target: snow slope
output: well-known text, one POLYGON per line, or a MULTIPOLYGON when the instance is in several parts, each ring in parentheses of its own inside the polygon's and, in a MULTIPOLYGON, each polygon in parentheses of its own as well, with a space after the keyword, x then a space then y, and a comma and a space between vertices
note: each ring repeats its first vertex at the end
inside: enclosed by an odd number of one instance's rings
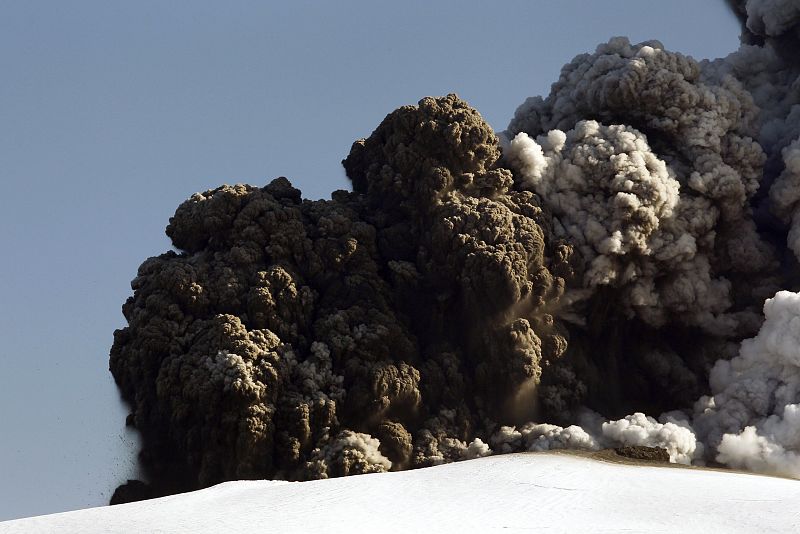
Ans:
POLYGON ((22 519, 0 523, 0 533, 71 532, 79 533, 158 532, 214 533, 231 532, 505 532, 699 532, 732 533, 800 532, 800 481, 729 472, 615 464, 562 454, 516 454, 489 457, 412 471, 359 476, 301 483, 270 481, 242 481, 222 484, 205 490, 143 502, 22 519))

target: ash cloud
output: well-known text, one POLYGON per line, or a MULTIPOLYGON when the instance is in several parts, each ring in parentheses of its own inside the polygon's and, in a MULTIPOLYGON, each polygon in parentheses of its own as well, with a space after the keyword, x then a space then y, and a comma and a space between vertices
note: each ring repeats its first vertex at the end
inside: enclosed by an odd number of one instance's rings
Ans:
POLYGON ((547 97, 532 97, 519 106, 507 130, 497 135, 474 109, 454 95, 423 100, 390 113, 369 137, 355 142, 343 164, 354 190, 333 192, 331 200, 308 201, 283 177, 265 186, 227 185, 195 195, 179 206, 166 231, 176 249, 142 263, 123 311, 129 326, 116 332, 109 365, 143 440, 141 459, 154 495, 183 491, 241 478, 311 479, 414 468, 510 451, 637 446, 663 447, 675 463, 708 463, 800 477, 800 305, 797 256, 800 252, 800 104, 797 57, 800 17, 796 1, 731 1, 743 21, 743 47, 726 58, 703 62, 664 49, 657 41, 635 44, 618 37, 567 64, 547 97))

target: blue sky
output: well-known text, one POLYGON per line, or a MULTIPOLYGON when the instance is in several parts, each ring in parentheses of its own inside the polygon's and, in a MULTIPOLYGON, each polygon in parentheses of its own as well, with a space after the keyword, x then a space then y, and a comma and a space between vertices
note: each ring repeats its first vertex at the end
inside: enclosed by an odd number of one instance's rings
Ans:
POLYGON ((125 325, 120 311, 139 263, 170 248, 163 231, 176 206, 191 194, 224 183, 246 182, 260 185, 284 174, 310 198, 327 198, 332 190, 349 187, 340 163, 354 139, 367 136, 388 112, 426 96, 455 92, 475 106, 496 129, 504 129, 516 108, 528 95, 545 94, 564 63, 615 35, 627 35, 635 42, 656 38, 670 48, 699 58, 723 56, 738 46, 738 25, 721 0, 646 0, 477 2, 473 1, 210 2, 0 0, 0 340, 0 520, 105 504, 116 485, 135 474, 135 437, 124 430, 125 408, 121 405, 107 365, 113 331, 125 325))

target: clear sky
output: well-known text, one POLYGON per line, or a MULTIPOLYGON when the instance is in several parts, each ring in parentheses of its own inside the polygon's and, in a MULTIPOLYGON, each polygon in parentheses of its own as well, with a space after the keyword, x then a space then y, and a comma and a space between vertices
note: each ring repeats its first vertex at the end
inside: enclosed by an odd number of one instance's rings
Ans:
POLYGON ((107 366, 113 331, 125 325, 120 311, 139 263, 170 248, 163 231, 176 206, 191 194, 225 183, 248 182, 259 186, 283 174, 310 198, 327 198, 332 190, 349 187, 340 163, 354 140, 368 135, 391 110, 426 96, 456 92, 478 109, 495 129, 504 130, 515 109, 528 95, 545 94, 564 63, 616 35, 627 35, 635 42, 657 38, 669 48, 700 58, 724 56, 738 47, 738 25, 721 0, 397 1, 281 2, 259 1, 80 1, 0 0, 0 389, 0 520, 106 504, 116 485, 135 474, 136 440, 124 428, 125 413, 107 366))

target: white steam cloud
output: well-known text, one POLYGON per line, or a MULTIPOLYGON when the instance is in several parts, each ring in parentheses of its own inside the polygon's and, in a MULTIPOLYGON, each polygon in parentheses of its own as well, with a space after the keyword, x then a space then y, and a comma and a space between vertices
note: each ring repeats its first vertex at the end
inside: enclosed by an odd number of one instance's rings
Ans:
POLYGON ((701 398, 696 405, 695 426, 704 440, 718 447, 717 461, 735 467, 765 472, 800 476, 800 413, 798 403, 800 399, 800 294, 783 291, 765 302, 764 310, 766 321, 757 336, 742 343, 739 355, 729 361, 719 360, 711 371, 710 383, 713 396, 701 398))

